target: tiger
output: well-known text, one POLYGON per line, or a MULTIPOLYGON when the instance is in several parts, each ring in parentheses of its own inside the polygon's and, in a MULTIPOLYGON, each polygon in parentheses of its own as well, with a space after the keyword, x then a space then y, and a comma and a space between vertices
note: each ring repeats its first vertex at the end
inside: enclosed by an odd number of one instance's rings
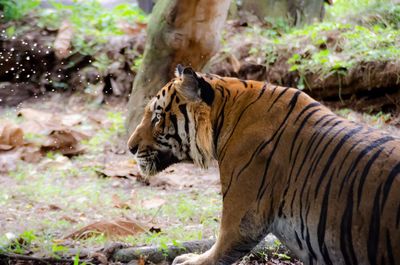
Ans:
POLYGON ((219 168, 222 200, 222 212, 218 236, 212 248, 202 254, 185 254, 174 258, 173 265, 233 264, 247 254, 269 233, 273 234, 299 259, 308 265, 321 264, 400 264, 400 139, 388 133, 339 117, 326 107, 298 89, 274 85, 269 83, 195 72, 192 68, 178 65, 174 78, 163 87, 147 104, 141 122, 128 139, 128 147, 135 156, 142 173, 147 176, 155 175, 174 163, 185 161, 206 169, 212 160, 216 160, 219 168))

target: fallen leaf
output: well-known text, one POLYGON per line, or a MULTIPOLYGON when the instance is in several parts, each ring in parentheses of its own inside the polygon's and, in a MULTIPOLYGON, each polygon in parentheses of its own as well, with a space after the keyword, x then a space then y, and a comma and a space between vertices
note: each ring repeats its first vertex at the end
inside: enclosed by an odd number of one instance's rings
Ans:
POLYGON ((143 226, 136 221, 132 220, 118 220, 114 221, 99 221, 92 224, 86 226, 72 233, 64 238, 79 239, 84 239, 98 235, 102 234, 109 238, 116 238, 120 237, 133 236, 140 233, 147 231, 143 226))
POLYGON ((26 144, 20 148, 20 159, 29 163, 37 163, 42 159, 43 155, 38 146, 28 143, 26 144))
POLYGON ((71 41, 73 37, 73 29, 71 23, 68 21, 63 21, 60 27, 53 46, 56 54, 57 58, 62 59, 68 57, 68 56, 70 52, 71 45, 71 41))
POLYGON ((32 120, 45 124, 50 122, 54 117, 55 116, 51 113, 46 112, 37 110, 30 108, 23 108, 18 112, 18 116, 23 117, 27 120, 32 120))
POLYGON ((134 176, 138 176, 139 172, 139 170, 136 164, 132 162, 134 160, 129 159, 127 160, 118 161, 111 163, 107 163, 104 168, 98 170, 98 172, 107 177, 124 177, 128 178, 134 176))
POLYGON ((88 134, 76 130, 73 126, 80 124, 83 120, 83 115, 75 114, 58 115, 37 110, 28 108, 26 108, 19 111, 18 115, 24 118, 25 120, 21 125, 22 129, 28 134, 35 136, 30 138, 26 141, 28 142, 41 147, 45 152, 50 151, 58 151, 65 155, 75 155, 82 154, 85 150, 80 144, 81 141, 89 138, 88 134))
POLYGON ((5 151, 10 150, 16 147, 23 145, 23 134, 24 136, 22 129, 18 126, 9 122, 5 122, 1 124, 0 125, 0 149, 1 151, 5 151))
POLYGON ((126 34, 129 35, 136 35, 140 33, 141 31, 145 31, 147 26, 147 24, 138 22, 137 21, 134 25, 126 21, 119 21, 116 26, 126 34))
POLYGON ((49 210, 56 211, 63 209, 59 206, 54 204, 50 204, 49 205, 48 204, 49 210))
POLYGON ((61 220, 64 220, 70 223, 77 223, 77 221, 73 218, 65 215, 61 217, 61 220))
POLYGON ((119 195, 115 194, 113 194, 112 197, 112 201, 114 205, 114 207, 121 209, 130 209, 130 206, 127 202, 123 202, 119 195))
POLYGON ((149 200, 148 200, 142 202, 142 207, 146 209, 158 208, 162 206, 166 201, 163 199, 156 197, 149 200))

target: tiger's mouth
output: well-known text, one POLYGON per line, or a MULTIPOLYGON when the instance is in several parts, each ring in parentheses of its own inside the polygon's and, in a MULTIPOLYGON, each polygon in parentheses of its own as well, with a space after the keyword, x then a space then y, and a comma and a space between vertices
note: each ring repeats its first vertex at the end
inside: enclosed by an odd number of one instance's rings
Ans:
POLYGON ((154 149, 154 151, 150 151, 140 154, 138 154, 136 158, 139 166, 139 168, 142 174, 149 177, 157 174, 158 173, 162 171, 171 165, 176 163, 180 160, 170 152, 155 151, 154 149))

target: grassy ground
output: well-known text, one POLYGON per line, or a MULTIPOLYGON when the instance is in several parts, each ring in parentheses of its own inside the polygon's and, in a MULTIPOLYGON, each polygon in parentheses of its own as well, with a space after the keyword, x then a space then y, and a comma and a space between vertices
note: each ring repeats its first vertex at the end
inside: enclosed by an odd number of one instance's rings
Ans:
MULTIPOLYGON (((218 175, 215 169, 206 172, 193 168, 189 165, 182 165, 168 170, 160 176, 145 182, 140 179, 134 160, 126 151, 122 125, 124 108, 121 104, 99 105, 88 104, 80 108, 81 98, 74 104, 72 99, 65 100, 63 95, 55 95, 49 98, 24 103, 20 109, 28 107, 48 113, 56 112, 58 115, 78 113, 83 116, 82 123, 75 129, 92 131, 91 139, 81 142, 85 148, 84 154, 68 157, 56 151, 48 151, 38 163, 27 163, 16 159, 16 167, 8 172, 0 173, 0 187, 7 187, 0 193, 0 250, 22 254, 34 252, 36 256, 56 256, 72 247, 95 248, 111 241, 102 235, 80 240, 65 240, 67 235, 88 224, 98 221, 125 219, 132 219, 143 225, 148 232, 151 227, 159 232, 145 233, 117 239, 135 245, 158 245, 162 247, 173 242, 213 238, 217 230, 221 203, 218 186, 218 175), (94 114, 105 126, 95 126, 91 120, 94 114), (117 178, 112 174, 122 175, 117 178)), ((8 119, 17 123, 22 122, 17 116, 18 109, 1 109, 0 120, 8 119)), ((79 98, 83 96, 76 95, 71 98, 79 98)), ((28 135, 27 142, 33 137, 28 135)))

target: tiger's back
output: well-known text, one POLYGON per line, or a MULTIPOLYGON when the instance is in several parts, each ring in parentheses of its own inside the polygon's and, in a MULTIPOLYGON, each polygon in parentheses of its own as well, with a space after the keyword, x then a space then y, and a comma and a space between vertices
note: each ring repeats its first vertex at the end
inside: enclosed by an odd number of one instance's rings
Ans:
POLYGON ((219 165, 223 200, 223 210, 218 240, 212 249, 200 256, 183 256, 176 259, 175 264, 230 264, 250 251, 267 233, 272 232, 306 264, 400 264, 400 226, 400 140, 384 132, 372 129, 339 117, 301 91, 260 82, 221 77, 213 75, 200 75, 188 70, 166 85, 149 105, 142 123, 131 137, 129 144, 134 153, 142 154, 150 149, 152 156, 142 164, 163 161, 162 169, 170 164, 183 160, 190 160, 202 166, 206 165, 212 149, 219 165), (149 146, 151 139, 147 136, 146 145, 141 146, 145 133, 153 131, 154 145, 149 146))

